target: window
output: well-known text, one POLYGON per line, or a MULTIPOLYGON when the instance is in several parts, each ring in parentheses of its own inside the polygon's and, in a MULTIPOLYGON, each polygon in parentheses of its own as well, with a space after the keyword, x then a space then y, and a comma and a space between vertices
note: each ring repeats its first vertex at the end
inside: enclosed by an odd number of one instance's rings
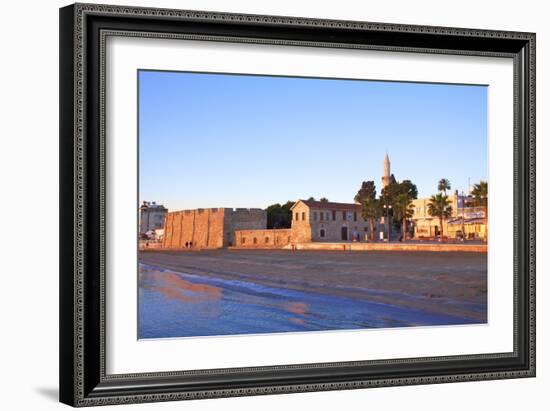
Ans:
POLYGON ((306 213, 304 212, 302 212, 302 221, 305 221, 306 217, 306 213))
POLYGON ((336 211, 332 211, 332 220, 335 221, 336 219, 336 211))
POLYGON ((243 237, 241 239, 241 244, 245 244, 246 243, 246 239, 247 238, 243 237))
POLYGON ((354 212, 353 215, 353 221, 357 221, 357 212, 354 212))
POLYGON ((253 244, 257 244, 257 239, 255 236, 253 239, 253 244))
POLYGON ((317 212, 313 212, 313 220, 316 221, 317 219, 317 212))
POLYGON ((329 221, 330 217, 330 216, 329 212, 326 212, 326 220, 329 221))
POLYGON ((269 237, 265 237, 265 243, 268 244, 269 242, 269 237))
POLYGON ((325 237, 325 231, 326 230, 322 229, 320 231, 320 237, 323 238, 325 237))
POLYGON ((346 218, 346 212, 344 211, 342 211, 342 218, 345 222, 346 218))
POLYGON ((320 215, 320 220, 323 221, 324 219, 324 212, 321 212, 320 215))
POLYGON ((299 215, 296 211, 295 216, 295 221, 298 221, 299 219, 299 215))

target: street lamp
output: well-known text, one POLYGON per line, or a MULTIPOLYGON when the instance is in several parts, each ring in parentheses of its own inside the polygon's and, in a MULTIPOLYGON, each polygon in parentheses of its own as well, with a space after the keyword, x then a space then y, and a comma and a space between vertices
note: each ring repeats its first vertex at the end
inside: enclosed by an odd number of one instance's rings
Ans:
POLYGON ((391 204, 384 204, 383 207, 385 211, 386 222, 387 226, 387 232, 388 244, 390 241, 390 233, 389 214, 389 210, 393 209, 391 204))

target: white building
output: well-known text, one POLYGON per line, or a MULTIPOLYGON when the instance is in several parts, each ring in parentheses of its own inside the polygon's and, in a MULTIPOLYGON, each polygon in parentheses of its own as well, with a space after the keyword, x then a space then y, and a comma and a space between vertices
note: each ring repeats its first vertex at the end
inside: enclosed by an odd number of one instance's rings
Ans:
POLYGON ((168 209, 161 205, 155 203, 157 202, 150 202, 144 201, 140 208, 140 235, 144 235, 148 232, 153 231, 159 229, 163 229, 166 216, 168 209))

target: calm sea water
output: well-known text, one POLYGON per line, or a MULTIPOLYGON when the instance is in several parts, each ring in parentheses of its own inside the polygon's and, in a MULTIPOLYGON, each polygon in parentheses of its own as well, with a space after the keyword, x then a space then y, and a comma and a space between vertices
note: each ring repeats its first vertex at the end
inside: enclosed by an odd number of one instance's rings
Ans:
POLYGON ((461 324, 474 323, 468 319, 438 314, 360 299, 350 298, 271 287, 249 282, 201 277, 140 264, 139 271, 139 339, 156 338, 204 336, 333 330, 345 330, 371 328, 461 324))

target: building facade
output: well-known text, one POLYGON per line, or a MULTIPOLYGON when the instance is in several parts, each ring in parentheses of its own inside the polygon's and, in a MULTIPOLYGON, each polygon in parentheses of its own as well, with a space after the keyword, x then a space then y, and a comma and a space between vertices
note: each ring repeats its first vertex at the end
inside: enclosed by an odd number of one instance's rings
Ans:
POLYGON ((164 229, 163 248, 174 249, 197 248, 222 248, 236 245, 235 234, 236 230, 261 230, 267 228, 267 214, 265 210, 257 209, 208 208, 204 209, 185 210, 167 213, 164 229))
POLYGON ((430 202, 430 198, 424 198, 413 200, 414 212, 411 220, 414 227, 414 237, 420 239, 437 237, 443 229, 443 236, 454 238, 462 236, 467 239, 486 239, 485 212, 484 208, 472 206, 472 197, 459 195, 456 191, 449 198, 452 209, 450 218, 443 220, 443 225, 441 228, 439 218, 431 216, 428 211, 428 205, 430 202))
POLYGON ((150 202, 144 201, 140 208, 140 215, 139 232, 141 236, 145 235, 148 233, 153 233, 155 230, 164 228, 164 223, 168 209, 163 206, 154 202, 150 202))
MULTIPOLYGON (((367 241, 371 237, 369 221, 362 218, 362 205, 355 203, 343 203, 309 200, 297 200, 291 208, 291 229, 267 229, 267 211, 259 209, 229 208, 214 208, 177 211, 168 213, 165 207, 153 203, 144 203, 141 208, 141 216, 140 229, 142 233, 164 228, 163 235, 160 241, 162 248, 171 249, 223 248, 228 247, 251 248, 289 248, 299 244, 315 242, 342 242, 367 241)), ((460 196, 456 192, 449 197, 452 210, 450 218, 443 220, 442 228, 439 218, 431 216, 428 211, 430 198, 415 199, 412 203, 414 210, 410 226, 416 239, 432 239, 442 234, 450 238, 462 237, 469 239, 486 238, 485 216, 483 209, 472 207, 468 197, 460 196)), ((374 239, 379 240, 387 240, 389 233, 393 232, 393 228, 383 216, 374 223, 374 239)), ((391 173, 389 157, 386 153, 383 164, 382 185, 383 189, 395 179, 391 173)))
POLYGON ((292 241, 295 243, 318 242, 363 241, 367 238, 369 226, 369 223, 362 218, 361 205, 353 203, 341 203, 318 201, 302 200, 298 200, 291 209, 292 213, 292 241))

